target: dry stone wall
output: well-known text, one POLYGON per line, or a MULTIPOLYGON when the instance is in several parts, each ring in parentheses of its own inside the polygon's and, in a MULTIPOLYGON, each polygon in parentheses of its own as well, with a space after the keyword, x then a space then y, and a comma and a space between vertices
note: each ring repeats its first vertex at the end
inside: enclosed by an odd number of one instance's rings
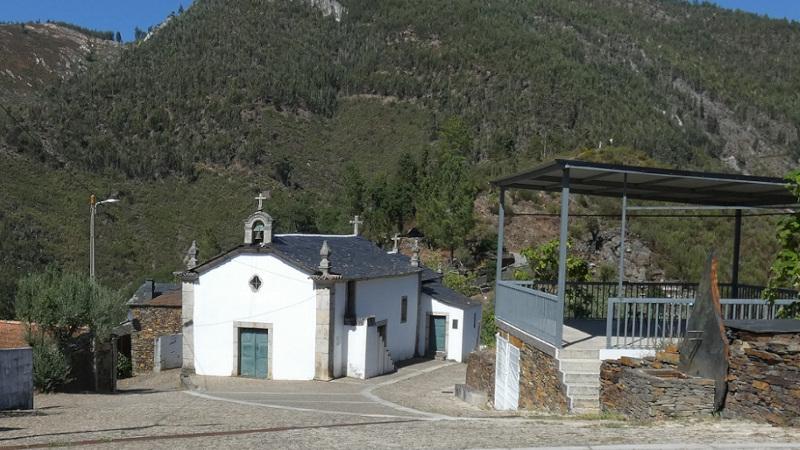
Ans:
POLYGON ((724 415, 783 425, 800 426, 800 334, 794 333, 754 333, 728 328, 730 351, 728 379, 728 393, 726 398, 724 415))
POLYGON ((154 366, 155 338, 162 336, 180 334, 182 330, 181 307, 165 307, 144 306, 140 307, 131 307, 133 318, 139 323, 131 337, 131 349, 133 373, 136 375, 151 372, 154 366))
POLYGON ((471 353, 468 357, 467 362, 466 385, 471 390, 486 393, 488 399, 494 399, 494 390, 495 380, 494 376, 495 366, 496 348, 485 348, 471 353))
POLYGON ((661 354, 658 360, 650 358, 642 360, 624 357, 619 360, 606 360, 601 365, 601 386, 600 401, 602 410, 623 415, 635 419, 644 420, 711 415, 714 409, 715 380, 688 376, 677 371, 670 360, 672 353, 661 354))

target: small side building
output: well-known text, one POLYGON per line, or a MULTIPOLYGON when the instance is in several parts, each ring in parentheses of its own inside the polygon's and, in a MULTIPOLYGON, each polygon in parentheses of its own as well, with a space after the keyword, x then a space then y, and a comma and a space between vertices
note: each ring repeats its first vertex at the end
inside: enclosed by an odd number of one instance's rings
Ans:
POLYGON ((174 283, 159 283, 147 279, 134 294, 127 303, 129 307, 129 318, 133 326, 133 330, 131 334, 131 359, 133 374, 137 375, 153 371, 156 366, 155 361, 157 340, 163 337, 180 335, 182 331, 181 313, 182 301, 180 284, 174 283))
POLYGON ((420 299, 421 300, 420 313, 421 327, 425 327, 425 332, 420 334, 420 338, 426 341, 420 343, 420 348, 426 349, 426 355, 459 362, 465 362, 469 354, 478 347, 482 317, 482 304, 478 301, 465 296, 444 286, 441 281, 441 276, 426 270, 423 274, 420 299))

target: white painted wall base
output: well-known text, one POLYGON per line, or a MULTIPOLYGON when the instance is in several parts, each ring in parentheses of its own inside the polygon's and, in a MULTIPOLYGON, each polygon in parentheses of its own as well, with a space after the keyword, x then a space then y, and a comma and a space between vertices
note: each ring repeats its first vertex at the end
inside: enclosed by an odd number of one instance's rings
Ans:
POLYGON ((642 358, 650 356, 655 356, 655 350, 651 349, 600 349, 599 358, 601 360, 614 359, 618 359, 623 356, 635 358, 642 358))

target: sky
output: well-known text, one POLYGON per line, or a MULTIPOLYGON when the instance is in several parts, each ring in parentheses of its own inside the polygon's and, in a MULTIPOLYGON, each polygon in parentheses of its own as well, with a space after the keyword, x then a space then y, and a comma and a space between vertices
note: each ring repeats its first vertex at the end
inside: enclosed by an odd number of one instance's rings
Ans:
POLYGON ((800 21, 800 0, 714 0, 713 2, 720 6, 731 9, 739 9, 760 14, 765 14, 771 17, 780 19, 787 18, 791 20, 800 21))
POLYGON ((125 41, 133 40, 135 26, 145 30, 150 26, 160 23, 173 11, 177 11, 181 4, 186 9, 193 0, 0 0, 0 22, 18 22, 55 20, 67 22, 93 29, 105 31, 119 31, 125 41))
MULTIPOLYGON (((170 12, 176 11, 181 3, 186 9, 193 0, 0 0, 0 22, 15 22, 55 20, 68 22, 89 28, 107 31, 120 31, 125 42, 132 40, 134 27, 138 27, 145 30, 150 26, 160 23, 170 12)), ((715 3, 723 7, 748 11, 766 15, 776 18, 787 18, 800 21, 800 0, 714 0, 715 3)))

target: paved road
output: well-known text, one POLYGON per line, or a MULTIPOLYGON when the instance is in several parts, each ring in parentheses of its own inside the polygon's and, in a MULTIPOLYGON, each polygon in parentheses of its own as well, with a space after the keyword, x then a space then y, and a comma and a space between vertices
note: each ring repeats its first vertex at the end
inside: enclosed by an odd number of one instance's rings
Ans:
POLYGON ((657 444, 664 448, 800 448, 800 430, 779 428, 739 421, 704 420, 646 423, 550 417, 507 417, 503 414, 483 411, 455 400, 450 392, 454 383, 464 379, 464 365, 435 362, 425 362, 404 368, 395 374, 365 381, 343 379, 328 383, 259 381, 231 378, 195 378, 200 390, 192 392, 178 390, 177 374, 173 372, 134 380, 125 393, 118 395, 75 395, 61 394, 37 396, 38 414, 33 416, 0 416, 0 449, 34 445, 53 447, 61 445, 90 445, 94 448, 238 448, 504 448, 568 446, 610 449, 609 445, 629 445, 628 449, 657 444))

